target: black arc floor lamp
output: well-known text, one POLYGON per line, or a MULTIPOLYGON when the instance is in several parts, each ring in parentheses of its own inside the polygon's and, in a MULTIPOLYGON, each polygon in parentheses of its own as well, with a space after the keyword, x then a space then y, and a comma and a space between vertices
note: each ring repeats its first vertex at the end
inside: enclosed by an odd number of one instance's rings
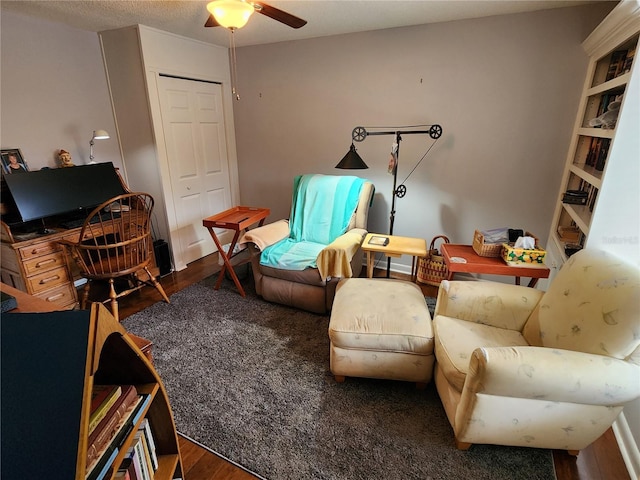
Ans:
MULTIPOLYGON (((393 179, 392 202, 390 214, 389 235, 393 235, 395 216, 396 211, 395 208, 396 198, 401 198, 405 196, 407 190, 405 184, 406 181, 442 135, 442 127, 436 123, 432 125, 419 125, 406 127, 355 127, 352 132, 352 142, 349 150, 335 168, 346 169, 368 169, 367 165, 358 154, 354 145, 353 141, 360 142, 364 141, 367 136, 380 135, 395 135, 395 143, 392 148, 391 157, 389 163, 389 173, 393 173, 393 179), (399 148, 402 136, 412 134, 427 134, 434 140, 422 157, 400 185, 397 185, 397 176, 399 156, 399 148), (428 127, 428 130, 411 130, 416 127, 428 127), (375 130, 385 128, 391 128, 394 130, 377 131, 375 130)), ((387 279, 390 275, 390 265, 391 259, 387 257, 387 279)))

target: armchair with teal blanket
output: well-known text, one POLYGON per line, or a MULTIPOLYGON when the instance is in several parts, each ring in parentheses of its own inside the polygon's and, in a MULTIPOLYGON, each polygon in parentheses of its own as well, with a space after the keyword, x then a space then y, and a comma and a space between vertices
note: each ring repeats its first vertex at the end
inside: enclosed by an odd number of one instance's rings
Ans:
POLYGON ((239 242, 248 244, 257 293, 266 300, 324 314, 331 309, 336 285, 339 279, 357 276, 361 273, 363 255, 360 246, 366 233, 368 213, 374 191, 373 183, 353 176, 298 175, 294 180, 290 218, 248 231, 239 242))

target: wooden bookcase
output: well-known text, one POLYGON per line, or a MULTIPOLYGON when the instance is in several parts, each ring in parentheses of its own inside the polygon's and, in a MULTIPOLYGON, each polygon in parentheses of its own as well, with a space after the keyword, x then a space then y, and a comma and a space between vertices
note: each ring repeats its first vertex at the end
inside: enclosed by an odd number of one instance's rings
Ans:
POLYGON ((138 423, 122 443, 108 473, 104 478, 112 478, 123 459, 143 418, 148 418, 153 432, 159 465, 153 478, 160 480, 182 478, 182 465, 175 425, 165 389, 153 366, 107 309, 99 303, 93 303, 91 310, 32 313, 3 314, 1 323, 2 441, 1 478, 66 478, 85 479, 91 396, 93 384, 134 384, 139 392, 150 395, 150 400, 138 423))
MULTIPOLYGON (((618 180, 630 171, 628 166, 639 159, 620 145, 628 140, 618 135, 623 122, 629 123, 630 115, 624 116, 625 109, 632 110, 632 105, 626 106, 630 95, 630 88, 636 88, 640 72, 636 61, 639 54, 637 50, 640 28, 640 11, 635 2, 621 2, 603 21, 582 44, 589 57, 589 64, 567 157, 550 232, 547 249, 559 267, 570 256, 566 246, 574 243, 586 248, 591 233, 597 231, 600 238, 606 230, 612 235, 620 234, 620 230, 609 210, 608 205, 617 204, 619 209, 625 208, 624 203, 613 200, 625 197, 624 187, 618 180), (622 100, 616 124, 611 128, 592 126, 589 122, 603 113, 604 107, 617 97, 622 100), (586 205, 569 202, 565 195, 568 190, 578 190, 586 192, 586 205)), ((635 201, 634 193, 627 190, 628 201, 635 201)), ((602 243, 603 239, 599 238, 594 243, 602 243)))

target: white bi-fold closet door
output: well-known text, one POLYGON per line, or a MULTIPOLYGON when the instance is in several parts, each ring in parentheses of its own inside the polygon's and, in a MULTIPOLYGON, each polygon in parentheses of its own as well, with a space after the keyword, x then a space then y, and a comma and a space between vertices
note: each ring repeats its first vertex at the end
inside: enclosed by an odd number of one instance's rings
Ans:
POLYGON ((231 207, 231 192, 222 95, 222 86, 218 83, 160 75, 158 81, 162 122, 170 178, 171 192, 165 192, 165 200, 173 202, 176 230, 171 237, 179 242, 179 250, 185 264, 214 252, 216 248, 207 230, 202 224, 202 219, 231 207))

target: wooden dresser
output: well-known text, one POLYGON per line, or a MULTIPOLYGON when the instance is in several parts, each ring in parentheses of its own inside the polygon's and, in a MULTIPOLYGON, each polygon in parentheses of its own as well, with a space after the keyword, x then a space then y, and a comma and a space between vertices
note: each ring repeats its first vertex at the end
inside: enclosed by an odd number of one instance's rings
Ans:
POLYGON ((14 236, 8 226, 2 221, 0 233, 0 277, 2 282, 20 290, 63 308, 73 308, 77 301, 77 293, 74 284, 74 275, 66 261, 62 246, 56 241, 65 238, 78 238, 80 228, 69 230, 61 230, 45 234, 27 234, 20 236, 14 236))
MULTIPOLYGON (((80 234, 81 227, 70 229, 55 228, 44 234, 32 233, 21 235, 13 234, 9 226, 0 221, 0 280, 4 283, 17 289, 42 299, 64 309, 73 308, 79 300, 74 282, 82 277, 74 261, 70 258, 66 258, 63 248, 58 241, 63 239, 77 241, 80 234)), ((159 274, 152 251, 150 268, 154 275, 159 274)), ((97 232, 101 236, 111 233, 109 225, 105 223, 103 231, 97 232)), ((86 231, 83 240, 89 239, 91 234, 86 231)), ((95 225, 92 230, 96 232, 95 225)))

